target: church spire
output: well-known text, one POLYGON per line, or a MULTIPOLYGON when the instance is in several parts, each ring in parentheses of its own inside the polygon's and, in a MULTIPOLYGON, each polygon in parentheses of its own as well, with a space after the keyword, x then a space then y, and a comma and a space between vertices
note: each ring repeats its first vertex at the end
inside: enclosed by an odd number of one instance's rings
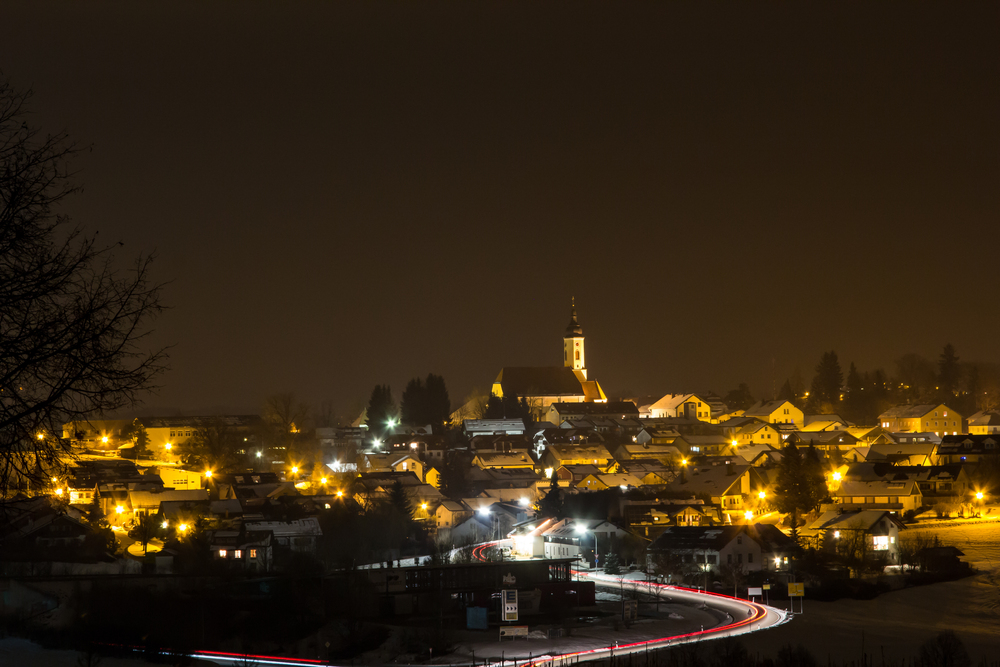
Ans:
POLYGON ((585 380, 587 374, 584 353, 584 336, 578 320, 575 305, 575 297, 571 301, 571 319, 564 336, 564 365, 571 369, 585 380))
POLYGON ((565 337, 569 338, 572 337, 583 337, 582 328, 578 322, 575 304, 575 297, 571 297, 571 320, 566 329, 565 337))

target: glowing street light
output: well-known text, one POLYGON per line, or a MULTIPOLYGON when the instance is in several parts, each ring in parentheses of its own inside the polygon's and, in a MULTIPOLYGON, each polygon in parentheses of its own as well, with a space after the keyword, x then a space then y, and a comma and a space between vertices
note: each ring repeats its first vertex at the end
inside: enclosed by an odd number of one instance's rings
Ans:
POLYGON ((36 437, 37 437, 38 440, 43 440, 44 438, 44 434, 41 432, 39 432, 36 437))
POLYGON ((125 510, 124 506, 119 505, 117 506, 116 507, 116 513, 119 514, 123 514, 125 510))
POLYGON ((841 481, 842 477, 842 474, 838 471, 832 473, 832 479, 835 481, 841 481))
POLYGON ((55 490, 55 494, 58 496, 59 496, 63 495, 63 490, 62 488, 58 488, 55 490))
POLYGON ((753 512, 749 510, 748 510, 744 512, 744 517, 746 521, 752 521, 753 519, 753 512))
POLYGON ((257 451, 259 452, 256 452, 256 457, 259 458, 262 456, 262 452, 261 451, 257 451))
POLYGON ((426 511, 428 507, 428 505, 425 501, 424 503, 421 503, 421 509, 426 511))
POLYGON ((109 442, 109 438, 107 436, 103 436, 101 439, 101 442, 105 444, 106 444, 109 442))
POLYGON ((208 470, 204 473, 207 478, 211 478, 213 476, 213 472, 212 470, 208 470))
POLYGON ((322 485, 326 485, 328 481, 329 480, 325 477, 322 477, 320 481, 322 485))
POLYGON ((54 484, 55 483, 58 481, 56 477, 52 477, 51 480, 54 484))
POLYGON ((984 496, 984 493, 980 491, 976 493, 976 499, 979 500, 983 500, 984 496))
POLYGON ((292 474, 298 474, 299 469, 297 466, 293 466, 291 469, 292 474))
POLYGON ((734 440, 731 440, 731 445, 735 447, 739 444, 738 443, 736 439, 732 439, 734 440))
POLYGON ((188 525, 184 523, 182 523, 178 525, 178 530, 183 533, 187 531, 188 527, 188 525))
POLYGON ((163 529, 167 529, 169 525, 169 521, 165 520, 161 523, 161 528, 163 529))
POLYGON ((525 497, 523 497, 519 499, 519 505, 522 507, 527 507, 530 503, 529 499, 525 497))
POLYGON ((762 500, 766 498, 766 492, 763 490, 762 490, 758 492, 758 498, 762 500))
POLYGON ((165 449, 168 451, 172 450, 172 443, 168 442, 166 443, 165 444, 165 449))
POLYGON ((478 511, 480 515, 485 517, 490 515, 490 511, 488 507, 481 507, 478 511))
POLYGON ((342 490, 338 490, 336 494, 338 498, 342 497, 343 496, 343 492, 342 490))
POLYGON ((688 463, 688 460, 685 458, 684 457, 681 461, 681 465, 685 465, 685 467, 688 463))

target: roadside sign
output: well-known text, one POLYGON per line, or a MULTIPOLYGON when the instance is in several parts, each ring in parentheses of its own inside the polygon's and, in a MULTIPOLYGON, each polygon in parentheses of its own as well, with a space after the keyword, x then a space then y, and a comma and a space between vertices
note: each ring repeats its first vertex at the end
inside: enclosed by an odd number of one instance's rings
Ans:
POLYGON ((765 584, 761 587, 766 591, 771 590, 771 585, 769 584, 765 584))
POLYGON ((517 590, 502 590, 503 614, 503 621, 518 621, 518 609, 517 590))
POLYGON ((752 597, 756 596, 759 597, 763 595, 763 588, 759 587, 748 587, 748 597, 752 597))
POLYGON ((623 620, 633 620, 637 619, 638 601, 634 600, 625 600, 623 603, 623 620))
POLYGON ((528 638, 528 626, 507 626, 500 628, 500 639, 508 638, 515 639, 518 637, 528 638))
POLYGON ((788 593, 789 597, 804 597, 804 583, 788 583, 788 593))

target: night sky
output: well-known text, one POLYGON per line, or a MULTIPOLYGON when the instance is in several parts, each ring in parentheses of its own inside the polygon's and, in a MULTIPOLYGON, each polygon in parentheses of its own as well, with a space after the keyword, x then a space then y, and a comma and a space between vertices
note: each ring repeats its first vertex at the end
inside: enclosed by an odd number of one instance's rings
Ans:
POLYGON ((587 366, 609 395, 712 389, 723 394, 742 380, 767 397, 798 366, 807 382, 823 350, 837 349, 843 364, 892 369, 892 359, 911 350, 934 358, 949 340, 964 360, 1000 361, 997 249, 1000 214, 1000 6, 995 3, 541 3, 527 2, 381 3, 7 3, 0 7, 0 69, 16 86, 35 90, 33 123, 93 147, 77 163, 85 190, 62 210, 109 242, 124 241, 125 256, 155 249, 169 311, 157 322, 156 342, 176 345, 162 388, 146 405, 161 410, 256 410, 266 395, 286 390, 350 413, 377 383, 390 382, 398 396, 408 378, 433 372, 444 376, 457 406, 475 385, 487 388, 503 365, 558 365, 572 295, 587 337, 587 366))

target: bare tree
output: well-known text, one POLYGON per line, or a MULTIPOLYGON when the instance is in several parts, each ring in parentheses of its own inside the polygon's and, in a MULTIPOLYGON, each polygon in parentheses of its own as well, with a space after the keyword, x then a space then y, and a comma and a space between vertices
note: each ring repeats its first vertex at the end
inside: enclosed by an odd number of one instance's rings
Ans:
POLYGON ((69 160, 80 150, 64 134, 46 135, 28 125, 26 104, 31 92, 17 92, 6 80, 0 80, 0 493, 5 496, 14 488, 45 481, 46 471, 66 455, 69 445, 61 439, 62 423, 134 405, 140 393, 149 389, 166 362, 165 349, 148 349, 151 320, 161 311, 160 286, 150 279, 150 256, 139 256, 126 271, 119 266, 114 252, 120 244, 103 245, 56 212, 57 205, 79 189, 70 182, 69 160))

